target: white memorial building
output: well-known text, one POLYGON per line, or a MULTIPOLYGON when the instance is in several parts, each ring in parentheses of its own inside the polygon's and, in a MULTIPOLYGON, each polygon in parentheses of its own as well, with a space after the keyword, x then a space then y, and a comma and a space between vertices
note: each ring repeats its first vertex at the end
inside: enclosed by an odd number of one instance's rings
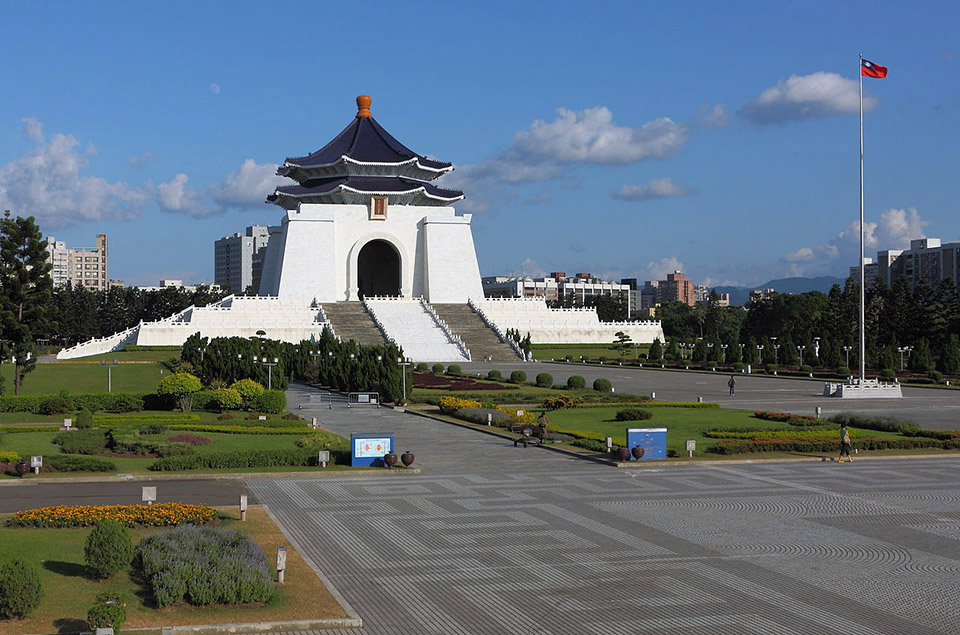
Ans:
POLYGON ((593 309, 549 309, 542 299, 484 299, 469 214, 457 214, 452 204, 464 198, 464 193, 439 187, 431 182, 453 170, 453 165, 416 154, 391 136, 370 114, 371 98, 360 95, 354 120, 328 144, 308 156, 287 158, 277 173, 293 180, 266 198, 285 210, 278 228, 271 227, 257 297, 229 297, 208 307, 193 307, 158 322, 142 323, 123 332, 61 351, 57 358, 66 359, 119 350, 126 345, 180 345, 196 331, 207 337, 257 335, 294 342, 316 338, 326 328, 342 339, 356 339, 361 345, 395 341, 413 361, 516 360, 523 355, 503 334, 510 327, 530 336, 533 343, 611 343, 619 330, 629 334, 634 342, 647 343, 664 338, 659 321, 601 323, 593 309))

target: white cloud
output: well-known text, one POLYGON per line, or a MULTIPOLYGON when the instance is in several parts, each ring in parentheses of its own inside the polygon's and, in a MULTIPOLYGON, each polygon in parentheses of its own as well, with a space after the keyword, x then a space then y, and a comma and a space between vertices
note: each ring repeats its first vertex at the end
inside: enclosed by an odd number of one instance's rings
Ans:
POLYGON ((665 280, 667 274, 677 271, 683 271, 684 267, 683 263, 677 258, 672 256, 668 258, 663 258, 657 262, 649 262, 646 267, 646 280, 665 280))
POLYGON ((528 257, 521 262, 519 269, 515 270, 511 275, 518 276, 523 276, 536 278, 543 277, 547 274, 544 269, 536 260, 528 257))
POLYGON ((219 95, 221 92, 221 87, 216 83, 211 83, 209 86, 209 90, 215 95, 219 95))
POLYGON ((87 146, 86 147, 86 151, 87 155, 92 156, 96 156, 98 153, 96 146, 91 142, 88 142, 87 146))
POLYGON ((707 128, 722 128, 729 124, 730 113, 724 104, 718 103, 712 106, 702 106, 694 119, 694 124, 700 126, 707 128))
POLYGON ((193 216, 199 217, 208 216, 220 210, 203 205, 203 193, 187 185, 189 178, 185 173, 178 173, 171 181, 159 184, 157 188, 157 200, 161 208, 167 211, 181 212, 193 216))
POLYGON ((645 201, 653 199, 685 196, 693 193, 693 191, 673 183, 670 178, 660 178, 651 180, 641 185, 624 185, 616 191, 611 193, 612 197, 623 200, 634 201, 645 201))
POLYGON ((138 156, 130 156, 128 159, 129 164, 133 167, 139 169, 143 167, 143 166, 156 160, 156 156, 151 153, 144 153, 138 156))
MULTIPOLYGON (((782 124, 790 121, 811 119, 858 112, 858 82, 841 76, 836 73, 820 71, 807 75, 793 75, 774 86, 765 90, 755 99, 744 104, 739 114, 754 124, 782 124)), ((864 97, 863 103, 864 111, 870 111, 878 105, 878 101, 872 97, 864 97)))
MULTIPOLYGON (((781 258, 781 262, 787 265, 786 272, 792 275, 799 276, 843 272, 850 266, 856 266, 859 256, 859 223, 855 221, 851 223, 827 242, 813 247, 804 247, 788 253, 781 258)), ((866 257, 875 257, 877 251, 909 248, 910 241, 926 237, 923 228, 929 224, 921 218, 917 210, 913 207, 905 209, 887 209, 881 213, 879 222, 864 222, 864 249, 866 257)))
POLYGON ((21 122, 23 129, 23 133, 26 138, 39 142, 43 142, 44 138, 43 130, 43 126, 41 122, 34 118, 22 118, 21 122))
POLYGON ((290 183, 289 179, 275 175, 278 165, 272 163, 258 164, 252 159, 247 158, 239 169, 229 173, 221 184, 209 187, 209 193, 214 202, 223 207, 259 207, 263 205, 266 198, 278 186, 290 183))
POLYGON ((535 121, 526 129, 517 132, 505 151, 481 163, 463 166, 442 179, 441 187, 463 190, 468 197, 457 206, 466 211, 482 212, 513 198, 503 185, 539 182, 568 177, 572 168, 580 164, 625 165, 652 159, 669 158, 687 142, 689 135, 687 127, 664 116, 635 128, 613 124, 613 113, 606 107, 600 106, 580 111, 558 108, 556 117, 552 122, 535 121))
POLYGON ((152 197, 153 187, 149 181, 133 189, 123 182, 110 182, 97 176, 85 176, 81 174, 88 164, 88 160, 77 152, 79 141, 71 135, 55 134, 47 141, 44 136, 41 123, 34 119, 23 119, 25 136, 39 144, 25 156, 0 167, 0 209, 9 209, 15 214, 35 216, 44 230, 73 225, 88 220, 127 220, 139 215, 143 206, 152 197))

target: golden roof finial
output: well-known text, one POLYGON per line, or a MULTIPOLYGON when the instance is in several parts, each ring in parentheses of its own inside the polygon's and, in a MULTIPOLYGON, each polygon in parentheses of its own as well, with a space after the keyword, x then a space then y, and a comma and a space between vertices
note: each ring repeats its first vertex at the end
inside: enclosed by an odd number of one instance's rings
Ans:
POLYGON ((361 95, 356 98, 358 109, 357 117, 371 117, 370 108, 372 101, 371 97, 366 95, 361 95))

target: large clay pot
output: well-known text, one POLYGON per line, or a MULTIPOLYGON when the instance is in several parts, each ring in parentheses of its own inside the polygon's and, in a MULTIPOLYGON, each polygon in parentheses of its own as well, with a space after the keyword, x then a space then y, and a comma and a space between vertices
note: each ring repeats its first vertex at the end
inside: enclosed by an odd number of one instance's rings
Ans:
POLYGON ((383 458, 384 462, 388 468, 392 468, 397 462, 398 458, 396 454, 397 453, 391 452, 385 454, 383 458))
POLYGON ((631 454, 636 460, 640 460, 645 453, 645 449, 639 446, 634 446, 631 450, 631 454))
POLYGON ((630 456, 630 450, 625 447, 620 447, 617 451, 618 460, 621 462, 625 462, 629 460, 630 456))
POLYGON ((30 471, 30 466, 24 461, 20 461, 15 465, 15 469, 18 474, 21 478, 30 471))
POLYGON ((415 455, 409 451, 405 451, 400 457, 401 461, 406 468, 412 465, 415 459, 415 455))

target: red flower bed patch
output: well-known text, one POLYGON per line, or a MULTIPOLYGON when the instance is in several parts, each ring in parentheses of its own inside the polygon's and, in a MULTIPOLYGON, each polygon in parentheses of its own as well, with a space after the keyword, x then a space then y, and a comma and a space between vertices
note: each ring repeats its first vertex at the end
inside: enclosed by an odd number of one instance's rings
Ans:
POLYGON ((425 373, 413 372, 413 383, 415 388, 419 388, 436 390, 461 391, 504 390, 518 390, 519 386, 509 386, 496 383, 480 382, 470 378, 462 377, 439 376, 432 373, 425 373))

